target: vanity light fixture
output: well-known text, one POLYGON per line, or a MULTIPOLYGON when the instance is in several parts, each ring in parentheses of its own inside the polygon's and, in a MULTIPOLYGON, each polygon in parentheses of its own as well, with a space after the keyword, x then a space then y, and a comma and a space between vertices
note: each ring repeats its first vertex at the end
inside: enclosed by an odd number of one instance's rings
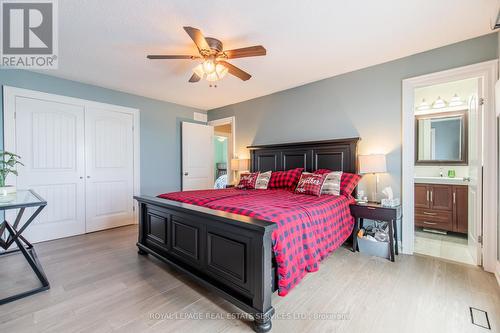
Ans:
POLYGON ((449 105, 451 107, 460 106, 464 104, 464 101, 455 93, 453 97, 451 99, 449 105))
POLYGON ((423 111, 428 110, 430 109, 430 105, 426 102, 425 98, 424 98, 417 108, 418 111, 423 111))
POLYGON ((444 100, 439 96, 437 100, 432 104, 432 108, 434 109, 438 109, 446 107, 447 105, 446 101, 444 100))

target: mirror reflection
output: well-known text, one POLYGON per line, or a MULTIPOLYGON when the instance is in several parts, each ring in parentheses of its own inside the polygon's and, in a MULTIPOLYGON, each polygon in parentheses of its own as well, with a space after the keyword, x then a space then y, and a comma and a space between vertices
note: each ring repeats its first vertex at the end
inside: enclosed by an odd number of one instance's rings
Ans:
POLYGON ((421 115, 416 117, 416 164, 437 164, 441 163, 466 164, 467 149, 466 138, 466 115, 464 111, 461 113, 452 113, 421 115))

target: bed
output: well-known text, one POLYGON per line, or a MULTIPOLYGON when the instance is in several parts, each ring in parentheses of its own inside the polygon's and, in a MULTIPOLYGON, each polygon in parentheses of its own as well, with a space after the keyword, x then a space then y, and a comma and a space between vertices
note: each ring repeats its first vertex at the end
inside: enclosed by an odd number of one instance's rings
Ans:
MULTIPOLYGON (((135 196, 139 204, 139 239, 137 244, 140 254, 150 254, 176 267, 254 317, 254 331, 267 333, 271 328, 271 318, 274 313, 270 298, 275 290, 283 297, 295 286, 306 273, 317 270, 319 261, 330 253, 346 240, 352 231, 352 220, 348 207, 353 198, 345 196, 327 196, 315 197, 295 194, 285 190, 248 190, 228 189, 170 193, 160 197, 135 196), (311 216, 315 216, 314 233, 309 227, 307 235, 301 228, 311 216), (299 240, 304 237, 318 247, 309 247, 299 240), (327 230, 328 225, 336 230, 327 230)), ((248 147, 251 153, 251 171, 275 171, 302 168, 310 172, 320 169, 339 170, 352 173, 356 173, 356 155, 358 138, 258 146, 248 147)))

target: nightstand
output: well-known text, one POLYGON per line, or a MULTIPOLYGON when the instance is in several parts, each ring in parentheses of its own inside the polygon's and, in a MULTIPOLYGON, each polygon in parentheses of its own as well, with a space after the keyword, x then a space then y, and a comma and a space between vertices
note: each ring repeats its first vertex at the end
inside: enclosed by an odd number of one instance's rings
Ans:
POLYGON ((357 251, 357 233, 363 226, 363 220, 366 219, 380 221, 387 221, 389 224, 389 232, 390 260, 394 262, 395 259, 395 255, 398 255, 398 247, 397 222, 399 207, 384 207, 379 204, 370 202, 364 204, 358 203, 350 205, 350 210, 352 215, 355 219, 355 224, 353 234, 353 252, 357 251))

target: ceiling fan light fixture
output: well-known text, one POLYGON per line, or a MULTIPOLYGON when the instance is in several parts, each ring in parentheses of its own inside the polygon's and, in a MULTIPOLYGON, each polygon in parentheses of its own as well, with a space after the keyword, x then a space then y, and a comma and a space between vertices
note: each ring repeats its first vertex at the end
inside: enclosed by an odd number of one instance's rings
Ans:
POLYGON ((204 71, 207 75, 212 73, 215 72, 216 68, 216 65, 213 59, 206 59, 202 64, 203 69, 204 71))
POLYGON ((220 80, 221 79, 228 73, 228 68, 223 65, 218 63, 215 68, 216 68, 215 70, 220 80))
POLYGON ((205 79, 210 82, 214 82, 219 80, 219 77, 215 71, 209 74, 207 74, 205 79))
POLYGON ((197 65, 197 66, 193 68, 193 71, 198 77, 203 78, 204 78, 205 74, 202 64, 201 64, 197 65))

